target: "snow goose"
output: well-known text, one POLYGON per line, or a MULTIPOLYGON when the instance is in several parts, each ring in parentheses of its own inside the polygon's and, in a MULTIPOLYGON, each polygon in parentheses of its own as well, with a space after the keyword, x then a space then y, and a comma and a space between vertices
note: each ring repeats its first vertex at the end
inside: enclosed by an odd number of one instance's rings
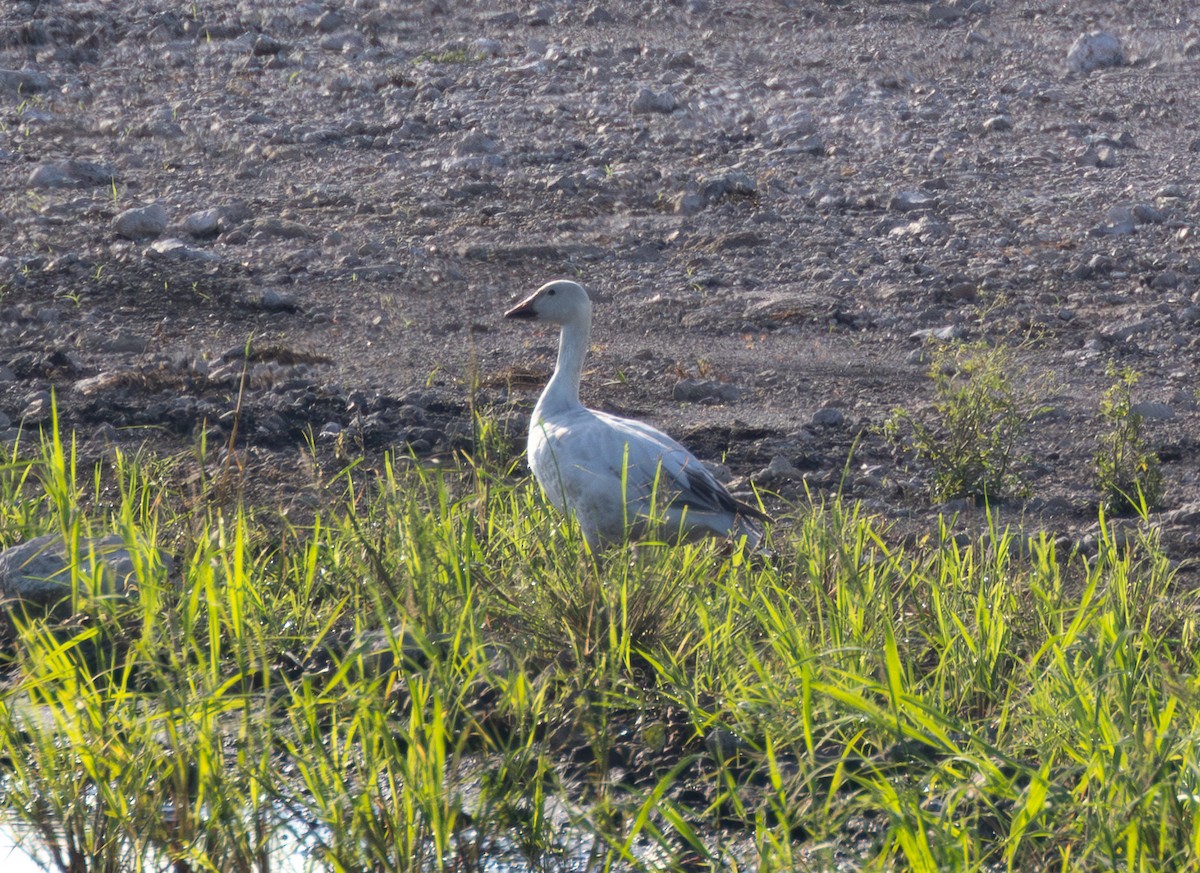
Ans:
POLYGON ((587 291, 575 281, 551 280, 505 313, 506 318, 532 319, 562 326, 556 368, 532 413, 528 440, 528 464, 550 502, 560 511, 577 519, 589 547, 594 551, 643 530, 655 502, 667 531, 689 537, 708 535, 745 537, 750 548, 760 543, 761 533, 751 520, 770 520, 762 511, 735 499, 700 461, 670 436, 645 423, 586 408, 579 399, 580 380, 591 331, 592 305, 587 291))

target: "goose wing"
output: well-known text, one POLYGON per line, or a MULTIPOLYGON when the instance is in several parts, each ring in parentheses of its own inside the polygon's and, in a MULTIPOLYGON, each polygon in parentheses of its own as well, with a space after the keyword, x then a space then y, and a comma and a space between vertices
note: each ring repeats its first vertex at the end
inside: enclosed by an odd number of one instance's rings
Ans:
POLYGON ((601 412, 594 412, 617 436, 628 459, 627 479, 631 498, 636 487, 644 498, 648 498, 657 480, 659 493, 668 499, 667 507, 686 508, 691 512, 714 513, 728 513, 731 518, 742 516, 770 521, 769 516, 756 508, 735 499, 702 462, 674 439, 651 425, 601 412))

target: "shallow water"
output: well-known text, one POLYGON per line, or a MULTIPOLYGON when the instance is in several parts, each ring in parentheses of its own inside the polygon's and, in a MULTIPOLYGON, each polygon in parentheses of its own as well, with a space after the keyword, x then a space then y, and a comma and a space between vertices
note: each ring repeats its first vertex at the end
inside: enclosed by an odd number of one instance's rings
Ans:
MULTIPOLYGON (((49 854, 42 847, 35 835, 31 834, 18 823, 0 821, 0 870, 4 873, 40 873, 56 869, 49 854)), ((295 844, 281 846, 271 856, 271 869, 283 873, 299 873, 323 869, 310 859, 306 850, 298 841, 288 841, 295 844)), ((162 869, 162 865, 157 865, 155 869, 162 869)))
POLYGON ((6 823, 0 823, 0 868, 7 873, 35 873, 54 868, 49 864, 38 864, 31 855, 29 850, 34 849, 35 843, 31 840, 27 841, 28 850, 20 844, 20 832, 11 825, 6 823))
MULTIPOLYGON (((56 868, 36 837, 18 823, 0 821, 0 870, 4 873, 42 873, 56 868), (45 863, 38 863, 39 857, 45 863)), ((271 870, 281 873, 304 873, 328 869, 311 857, 310 847, 293 838, 287 838, 270 857, 271 870)), ((532 873, 533 868, 515 849, 511 851, 498 850, 494 858, 484 860, 482 868, 490 873, 532 873)), ((587 848, 591 845, 590 840, 584 840, 575 846, 575 850, 563 859, 563 870, 587 870, 587 848)), ((162 865, 156 865, 156 869, 162 869, 162 865)))

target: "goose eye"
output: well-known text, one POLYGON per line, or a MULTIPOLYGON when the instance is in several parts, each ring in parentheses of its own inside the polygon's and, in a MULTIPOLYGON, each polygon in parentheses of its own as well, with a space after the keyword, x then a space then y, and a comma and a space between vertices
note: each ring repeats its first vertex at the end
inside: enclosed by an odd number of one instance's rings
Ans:
POLYGON ((557 290, 553 288, 549 288, 547 292, 548 296, 554 296, 557 290))

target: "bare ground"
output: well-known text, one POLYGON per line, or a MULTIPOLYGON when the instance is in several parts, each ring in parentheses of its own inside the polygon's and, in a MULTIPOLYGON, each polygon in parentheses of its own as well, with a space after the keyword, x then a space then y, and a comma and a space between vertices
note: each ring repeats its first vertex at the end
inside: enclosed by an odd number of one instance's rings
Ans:
POLYGON ((767 487, 774 509, 839 489, 919 539, 947 509, 967 528, 986 523, 972 504, 930 505, 927 463, 897 451, 876 431, 896 407, 922 411, 932 398, 919 331, 1019 345, 1020 378, 1048 407, 1022 438, 1020 475, 1030 494, 1000 504, 1001 519, 1085 543, 1100 502, 1091 465, 1110 363, 1140 372, 1135 400, 1153 404, 1146 435, 1164 465, 1165 499, 1153 517, 1182 568, 1199 553, 1200 480, 1198 198, 1200 194, 1200 13, 1191 2, 659 2, 200 2, 64 0, 5 4, 0 18, 0 152, 0 413, 9 437, 48 419, 51 388, 65 424, 79 430, 86 459, 122 446, 187 457, 207 428, 209 446, 235 445, 251 499, 290 511, 312 505, 317 468, 403 446, 433 458, 472 447, 471 405, 490 411, 518 440, 537 388, 552 368, 555 338, 502 322, 505 306, 552 276, 578 277, 600 300, 585 399, 662 425, 707 460, 728 464, 735 488, 767 487), (1066 63, 1073 42, 1105 30, 1121 48, 1115 64, 1081 72, 1066 63), (139 229, 117 215, 159 202, 167 224, 139 229))

